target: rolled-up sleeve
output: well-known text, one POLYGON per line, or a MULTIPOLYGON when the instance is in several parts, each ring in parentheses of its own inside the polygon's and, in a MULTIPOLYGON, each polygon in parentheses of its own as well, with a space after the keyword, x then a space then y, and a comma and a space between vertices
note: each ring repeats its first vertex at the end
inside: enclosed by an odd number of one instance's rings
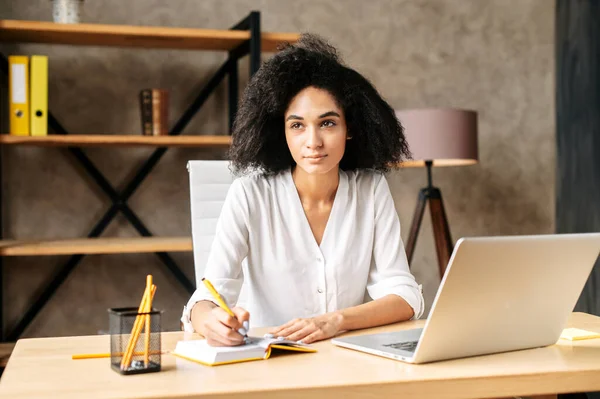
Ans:
MULTIPOLYGON (((239 296, 243 282, 242 262, 248 252, 248 238, 249 208, 247 198, 241 180, 236 178, 230 186, 217 223, 214 237, 203 276, 209 280, 227 303, 231 307, 235 306, 239 296)), ((191 310, 197 302, 206 300, 214 303, 214 299, 208 290, 203 285, 198 287, 184 307, 181 319, 185 331, 194 332, 191 320, 191 310)))
POLYGON ((373 253, 372 261, 367 284, 368 295, 373 299, 378 299, 391 294, 397 295, 404 299, 412 308, 414 312, 412 319, 417 319, 421 317, 424 311, 424 300, 422 290, 422 286, 418 284, 410 271, 404 246, 401 236, 401 228, 399 219, 386 178, 382 174, 380 180, 376 183, 374 196, 375 204, 375 223, 373 253))

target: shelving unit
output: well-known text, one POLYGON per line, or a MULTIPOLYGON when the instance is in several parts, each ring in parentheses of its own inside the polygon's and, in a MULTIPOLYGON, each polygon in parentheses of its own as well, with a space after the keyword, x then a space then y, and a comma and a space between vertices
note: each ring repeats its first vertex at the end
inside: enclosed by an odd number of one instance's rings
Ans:
POLYGON ((95 238, 48 240, 0 240, 0 256, 21 256, 78 255, 129 253, 172 252, 184 252, 192 250, 192 241, 190 237, 112 237, 108 238, 95 238))
POLYGON ((82 135, 70 134, 68 135, 28 136, 22 136, 0 135, 0 145, 38 146, 61 147, 75 146, 80 147, 113 147, 136 146, 165 147, 200 147, 217 148, 221 147, 226 148, 231 144, 231 137, 228 135, 215 135, 157 136, 125 135, 82 135))
MULTIPOLYGON (((48 112, 49 135, 44 137, 0 135, 0 146, 34 146, 66 148, 113 203, 85 238, 53 240, 17 239, 4 239, 0 235, 0 340, 14 341, 18 338, 77 265, 84 255, 151 252, 156 254, 165 266, 190 294, 195 288, 194 283, 188 279, 167 252, 192 251, 191 237, 155 237, 127 204, 128 200, 170 147, 227 148, 231 142, 230 135, 179 135, 223 79, 228 78, 229 129, 237 113, 238 92, 238 60, 249 54, 249 72, 251 76, 258 70, 262 51, 275 51, 280 43, 298 41, 299 34, 291 33, 261 32, 260 13, 253 11, 244 19, 229 29, 224 30, 96 24, 58 24, 40 21, 0 20, 0 42, 68 45, 218 51, 227 51, 228 58, 201 90, 171 129, 168 136, 146 136, 134 134, 116 135, 88 134, 69 134, 52 112, 48 112), (2 260, 4 256, 36 256, 40 255, 71 255, 13 329, 6 334, 2 325, 2 260), (122 191, 116 191, 80 147, 112 147, 139 146, 156 147, 153 152, 122 191), (120 211, 142 237, 131 238, 99 237, 110 222, 120 211)), ((0 70, 8 76, 8 59, 0 53, 0 70)))
MULTIPOLYGON (((223 30, 143 26, 114 25, 98 24, 56 24, 51 22, 39 21, 0 20, 0 41, 9 42, 58 44, 67 45, 154 48, 198 50, 231 51, 250 40, 252 34, 246 30, 223 30)), ((261 47, 263 51, 275 51, 280 43, 287 41, 292 42, 298 39, 298 35, 294 33, 274 33, 262 32, 261 37, 261 47)))

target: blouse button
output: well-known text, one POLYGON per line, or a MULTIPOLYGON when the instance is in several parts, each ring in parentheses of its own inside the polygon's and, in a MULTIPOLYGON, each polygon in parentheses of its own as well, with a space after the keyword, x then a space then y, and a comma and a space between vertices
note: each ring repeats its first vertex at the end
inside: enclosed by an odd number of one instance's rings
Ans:
POLYGON ((323 291, 320 287, 319 289, 318 287, 317 292, 321 294, 322 292, 323 294, 323 291))
POLYGON ((316 258, 317 262, 322 262, 322 258, 318 257, 317 256, 317 260, 316 258))

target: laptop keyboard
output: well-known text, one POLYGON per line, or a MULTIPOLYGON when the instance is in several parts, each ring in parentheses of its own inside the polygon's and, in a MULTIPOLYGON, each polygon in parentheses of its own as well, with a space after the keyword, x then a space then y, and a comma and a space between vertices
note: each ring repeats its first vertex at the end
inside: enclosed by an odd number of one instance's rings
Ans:
POLYGON ((411 352, 414 352, 416 348, 418 341, 404 341, 406 342, 401 342, 388 344, 384 344, 383 346, 388 347, 395 349, 411 352))

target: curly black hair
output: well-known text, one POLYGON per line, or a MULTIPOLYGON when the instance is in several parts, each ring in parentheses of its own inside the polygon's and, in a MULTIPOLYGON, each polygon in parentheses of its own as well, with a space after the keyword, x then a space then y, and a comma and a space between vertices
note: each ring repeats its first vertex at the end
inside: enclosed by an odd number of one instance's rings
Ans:
POLYGON ((386 172, 397 165, 405 158, 410 158, 410 153, 403 129, 392 108, 381 96, 372 84, 358 72, 344 65, 336 49, 319 36, 304 33, 294 45, 287 43, 280 47, 280 51, 264 63, 254 75, 245 90, 233 125, 232 144, 228 152, 234 174, 243 174, 251 170, 258 171, 265 175, 280 173, 295 164, 286 142, 284 115, 292 99, 304 88, 313 87, 326 90, 335 98, 345 115, 348 136, 353 139, 348 140, 340 165, 341 170, 370 169, 386 172))

